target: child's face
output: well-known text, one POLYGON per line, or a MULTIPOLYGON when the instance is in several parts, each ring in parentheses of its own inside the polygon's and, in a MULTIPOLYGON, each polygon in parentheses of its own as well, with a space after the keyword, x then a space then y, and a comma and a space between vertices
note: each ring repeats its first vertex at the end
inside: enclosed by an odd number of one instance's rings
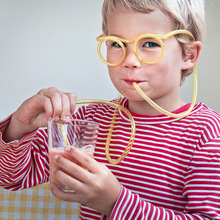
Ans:
MULTIPOLYGON (((155 64, 146 64, 138 60, 133 49, 133 44, 126 45, 127 53, 125 60, 121 65, 114 67, 108 66, 110 77, 116 89, 131 101, 135 102, 138 101, 143 101, 145 102, 132 85, 132 81, 137 82, 140 88, 153 100, 158 104, 162 104, 165 102, 172 102, 178 100, 178 92, 181 80, 181 70, 183 67, 184 59, 181 46, 174 36, 164 40, 165 54, 161 61, 155 64)), ((164 35, 173 30, 173 24, 170 18, 164 14, 159 9, 147 14, 137 12, 131 13, 123 11, 115 12, 112 16, 108 18, 108 35, 113 35, 130 40, 144 33, 151 33, 164 35)))

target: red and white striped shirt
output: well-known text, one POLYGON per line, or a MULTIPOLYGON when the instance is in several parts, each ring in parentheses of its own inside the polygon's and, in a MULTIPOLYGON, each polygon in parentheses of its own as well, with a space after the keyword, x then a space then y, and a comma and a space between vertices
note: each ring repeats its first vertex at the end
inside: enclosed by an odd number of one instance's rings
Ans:
MULTIPOLYGON (((220 219, 220 115, 207 107, 203 103, 199 103, 193 110, 190 115, 181 119, 171 118, 165 115, 149 116, 132 113, 134 119, 136 124, 136 131, 135 140, 130 152, 127 156, 120 164, 116 165, 109 164, 105 156, 105 144, 114 111, 114 107, 100 104, 93 104, 86 107, 82 106, 74 116, 76 118, 92 120, 99 123, 99 132, 94 157, 97 161, 106 165, 117 178, 121 185, 121 192, 109 219, 119 220, 152 219, 220 219)), ((48 145, 47 144, 47 131, 45 127, 27 135, 20 140, 9 143, 4 143, 0 138, 0 185, 7 189, 16 190, 29 187, 49 181, 48 145)), ((120 111, 117 120, 112 137, 110 145, 110 154, 112 159, 116 159, 122 154, 126 147, 130 138, 131 127, 130 122, 126 115, 120 111)), ((81 219, 107 219, 107 217, 102 215, 96 211, 82 205, 80 215, 81 219)), ((7 125, 10 119, 10 117, 0 123, 0 131, 3 132, 7 125)), ((187 105, 173 112, 178 113, 183 112, 190 106, 187 105)), ((127 106, 127 99, 122 99, 122 105, 127 106)))

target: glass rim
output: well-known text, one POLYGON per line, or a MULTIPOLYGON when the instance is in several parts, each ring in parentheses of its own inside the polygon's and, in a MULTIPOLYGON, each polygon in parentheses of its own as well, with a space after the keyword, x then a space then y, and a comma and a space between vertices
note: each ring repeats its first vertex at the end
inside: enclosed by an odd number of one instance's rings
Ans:
POLYGON ((83 119, 77 119, 70 117, 72 118, 54 118, 48 119, 48 123, 52 123, 51 124, 54 122, 55 123, 72 124, 70 123, 74 121, 77 122, 79 122, 79 125, 84 125, 80 123, 84 123, 85 127, 87 125, 100 125, 96 122, 91 120, 83 119), (66 123, 63 123, 64 122, 66 123))

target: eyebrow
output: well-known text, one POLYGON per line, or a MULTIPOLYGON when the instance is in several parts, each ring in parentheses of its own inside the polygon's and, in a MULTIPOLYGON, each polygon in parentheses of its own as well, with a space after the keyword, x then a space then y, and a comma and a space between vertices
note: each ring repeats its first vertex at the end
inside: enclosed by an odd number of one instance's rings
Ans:
POLYGON ((113 36, 121 38, 124 38, 120 36, 121 35, 113 34, 109 34, 106 36, 113 36))
MULTIPOLYGON (((127 39, 117 34, 108 34, 107 36, 115 36, 115 37, 122 38, 122 39, 127 39)), ((145 32, 138 35, 136 37, 137 37, 143 34, 155 34, 155 35, 163 35, 163 34, 159 34, 154 32, 155 33, 145 32)), ((165 35, 165 34, 164 35, 165 35)), ((133 39, 133 38, 132 39, 133 39)))

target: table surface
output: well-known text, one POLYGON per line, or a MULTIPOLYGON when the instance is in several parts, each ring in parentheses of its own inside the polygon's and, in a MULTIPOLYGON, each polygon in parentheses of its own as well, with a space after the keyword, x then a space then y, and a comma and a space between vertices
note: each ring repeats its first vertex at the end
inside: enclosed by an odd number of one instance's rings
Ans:
POLYGON ((62 201, 54 197, 50 191, 48 184, 44 184, 32 188, 18 191, 9 191, 4 189, 0 187, 0 219, 8 219, 6 220, 15 219, 20 219, 24 220, 28 219, 35 220, 40 220, 44 219, 53 220, 66 220, 64 219, 73 220, 79 220, 79 205, 76 203, 62 201))

